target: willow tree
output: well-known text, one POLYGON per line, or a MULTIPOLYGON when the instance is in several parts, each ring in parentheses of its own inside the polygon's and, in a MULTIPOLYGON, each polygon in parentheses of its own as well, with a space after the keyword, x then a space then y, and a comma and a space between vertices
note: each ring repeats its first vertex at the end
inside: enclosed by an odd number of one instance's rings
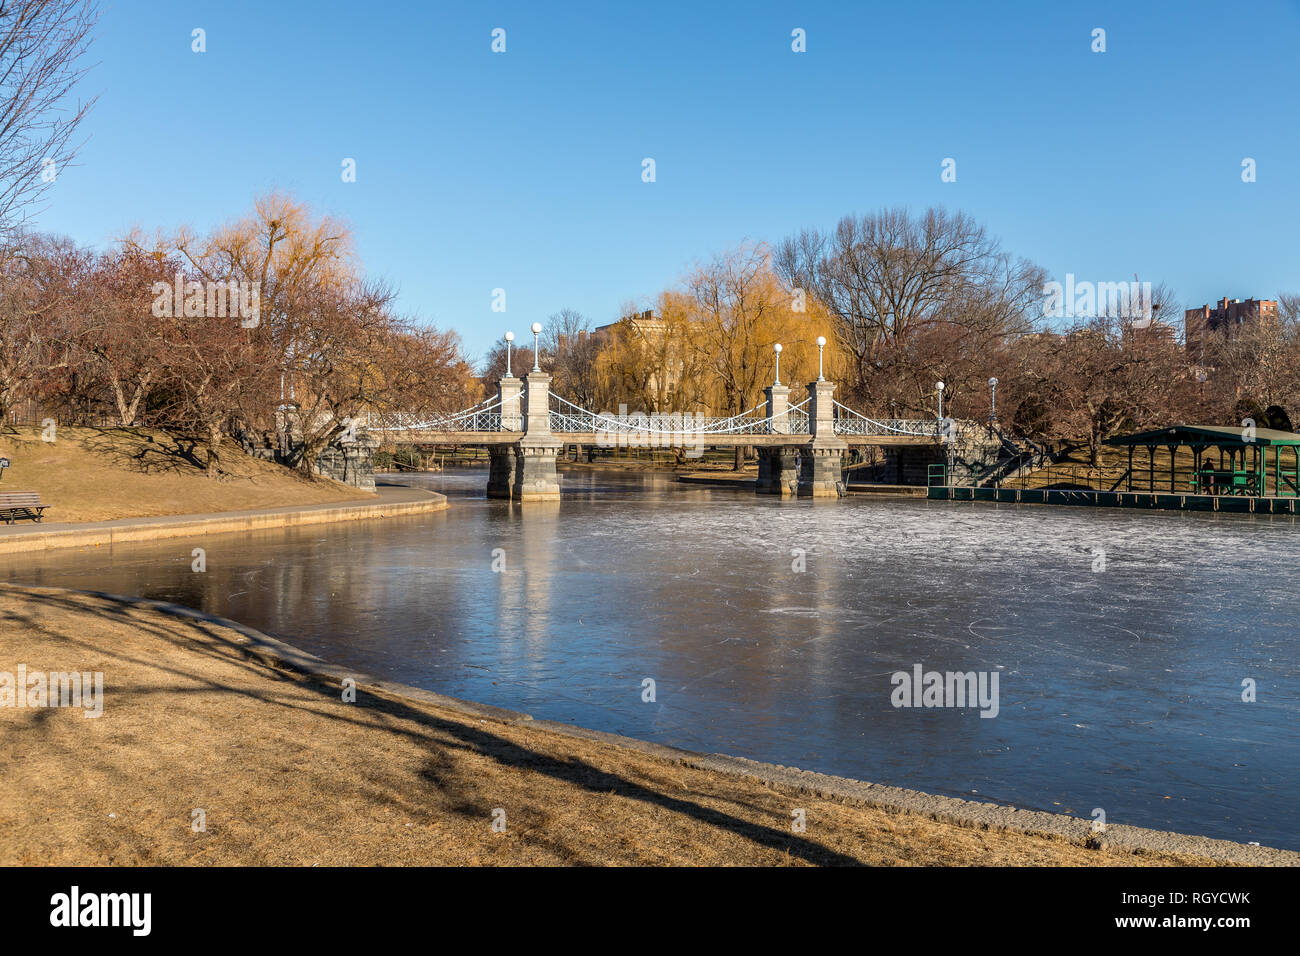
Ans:
MULTIPOLYGON (((782 345, 783 374, 788 382, 814 378, 817 368, 817 338, 831 331, 822 305, 783 283, 774 270, 770 251, 764 244, 746 245, 725 251, 695 268, 685 282, 687 307, 691 318, 691 341, 695 357, 713 394, 715 409, 724 415, 738 415, 761 402, 763 389, 774 381, 777 342, 782 345)), ((744 449, 736 448, 736 468, 742 466, 744 449)))
POLYGON ((597 340, 599 351, 596 357, 597 394, 602 407, 610 409, 623 403, 636 412, 692 412, 701 408, 705 397, 701 373, 692 341, 694 330, 688 302, 680 292, 669 290, 657 296, 648 316, 630 305, 623 307, 624 316, 597 340))

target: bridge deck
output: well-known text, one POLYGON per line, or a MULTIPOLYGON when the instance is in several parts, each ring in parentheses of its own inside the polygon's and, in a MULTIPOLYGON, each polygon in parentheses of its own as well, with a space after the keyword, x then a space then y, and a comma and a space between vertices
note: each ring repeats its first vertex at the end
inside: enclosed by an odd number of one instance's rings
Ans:
MULTIPOLYGON (((739 446, 765 447, 808 444, 813 439, 809 433, 795 434, 739 434, 623 435, 617 437, 618 447, 668 448, 675 447, 698 447, 729 448, 739 446)), ((400 444, 443 445, 473 445, 480 446, 512 444, 524 438, 523 432, 452 432, 413 429, 382 432, 384 441, 400 444)), ((889 435, 836 435, 849 446, 926 446, 942 444, 938 436, 889 435)), ((552 432, 550 436, 562 443, 613 447, 610 433, 584 432, 552 432)))

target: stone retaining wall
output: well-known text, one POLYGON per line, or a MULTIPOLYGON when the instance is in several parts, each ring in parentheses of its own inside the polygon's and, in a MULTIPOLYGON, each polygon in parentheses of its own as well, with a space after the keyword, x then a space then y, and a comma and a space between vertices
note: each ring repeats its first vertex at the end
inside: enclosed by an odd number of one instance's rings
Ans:
POLYGON ((222 515, 152 519, 130 519, 140 523, 124 524, 106 523, 98 527, 80 527, 0 536, 0 555, 65 548, 94 547, 209 534, 242 532, 293 527, 339 521, 362 520, 428 513, 447 509, 447 501, 444 496, 431 493, 428 500, 371 503, 253 512, 234 512, 222 515))

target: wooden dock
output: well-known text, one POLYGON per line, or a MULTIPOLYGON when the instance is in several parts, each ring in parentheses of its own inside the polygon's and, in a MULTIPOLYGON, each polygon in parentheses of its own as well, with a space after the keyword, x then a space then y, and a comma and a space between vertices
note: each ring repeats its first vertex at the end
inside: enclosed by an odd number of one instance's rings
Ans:
POLYGON ((930 486, 926 492, 929 500, 974 501, 1127 508, 1133 509, 1195 511, 1260 514, 1300 514, 1297 504, 1300 498, 1283 496, 1214 495, 1176 493, 1050 489, 982 488, 951 486, 930 486))

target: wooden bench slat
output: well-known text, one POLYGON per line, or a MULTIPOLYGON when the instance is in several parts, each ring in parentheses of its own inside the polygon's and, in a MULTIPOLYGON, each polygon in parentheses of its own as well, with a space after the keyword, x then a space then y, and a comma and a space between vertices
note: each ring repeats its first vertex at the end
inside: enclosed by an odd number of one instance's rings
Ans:
POLYGON ((9 525, 19 518, 30 518, 38 522, 42 519, 44 510, 50 506, 41 502, 39 493, 33 492, 0 492, 0 514, 9 525))

